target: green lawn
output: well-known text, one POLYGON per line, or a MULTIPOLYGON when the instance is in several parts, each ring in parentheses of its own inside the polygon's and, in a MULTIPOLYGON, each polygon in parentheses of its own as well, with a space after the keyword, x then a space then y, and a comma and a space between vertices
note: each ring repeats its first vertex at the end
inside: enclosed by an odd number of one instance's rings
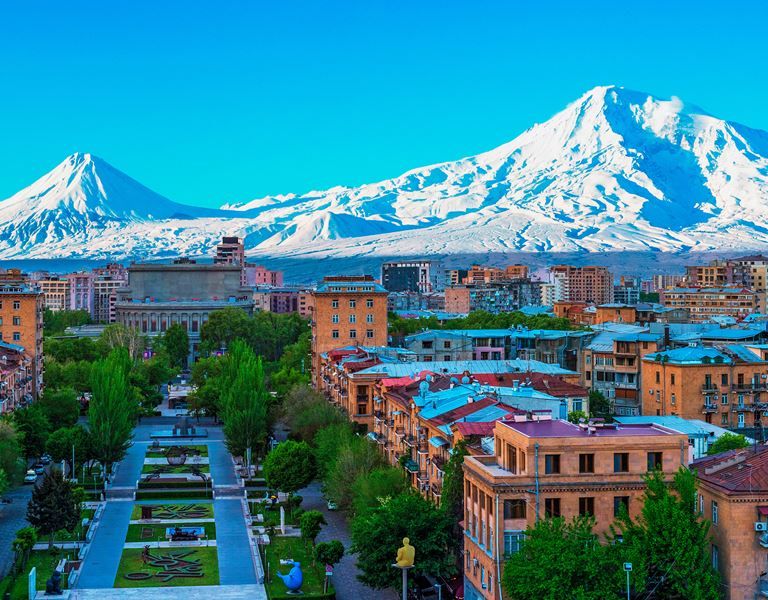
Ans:
POLYGON ((152 556, 165 560, 163 565, 154 567, 142 561, 142 549, 138 548, 124 549, 114 584, 115 588, 198 586, 219 585, 219 577, 217 551, 216 547, 179 547, 175 548, 155 548, 150 551, 152 556), (179 560, 178 564, 169 564, 169 558, 179 560), (132 574, 134 578, 126 578, 132 574))
MULTIPOLYGON (((280 565, 280 559, 293 559, 301 564, 304 582, 301 588, 305 596, 312 594, 322 594, 325 575, 324 565, 318 564, 313 568, 311 555, 306 552, 304 544, 300 538, 290 537, 272 537, 270 544, 265 547, 266 558, 268 565, 268 582, 265 587, 271 600, 295 597, 287 594, 287 590, 282 580, 275 575, 279 570, 283 575, 288 573, 290 567, 280 565)), ((329 585, 329 592, 333 591, 333 587, 329 585)))
MULTIPOLYGON (((250 509, 254 518, 256 514, 262 514, 264 518, 264 523, 258 523, 254 522, 254 525, 268 527, 270 526, 279 527, 280 523, 280 513, 279 506, 283 503, 280 503, 274 508, 265 509, 261 503, 252 503, 250 509)), ((298 525, 298 517, 291 518, 291 514, 287 507, 285 509, 285 521, 286 525, 298 525)), ((297 516, 301 513, 300 509, 295 509, 295 515, 297 516)))
MULTIPOLYGON (((153 503, 153 519, 174 519, 187 520, 191 518, 213 518, 213 503, 195 502, 193 503, 153 503), (183 513, 178 516, 174 516, 174 513, 183 513), (190 513, 194 514, 194 517, 190 516, 190 513)), ((141 504, 135 504, 132 512, 131 519, 136 520, 141 518, 141 504)))
MULTIPOLYGON (((129 526, 125 542, 150 542, 158 540, 166 541, 166 530, 169 525, 163 524, 131 524, 129 526)), ((186 527, 204 527, 207 535, 210 540, 215 539, 216 535, 215 525, 213 522, 199 523, 187 523, 180 521, 173 526, 186 527)))
POLYGON ((145 464, 142 469, 142 474, 148 474, 160 469, 160 471, 164 473, 185 474, 192 474, 193 466, 197 466, 202 473, 209 473, 209 464, 203 464, 195 465, 189 464, 174 466, 169 465, 145 464))
MULTIPOLYGON (((53 555, 46 550, 40 551, 33 551, 23 573, 13 580, 8 577, 3 580, 3 584, 9 587, 1 589, 3 593, 8 592, 11 600, 27 600, 29 596, 28 591, 28 574, 34 566, 36 569, 36 590, 44 590, 46 581, 51 575, 55 567, 61 558, 66 556, 66 550, 63 555, 61 549, 55 548, 53 555)), ((66 583, 67 575, 62 576, 62 589, 66 589, 66 583)), ((74 559, 74 550, 69 552, 74 559)))
MULTIPOLYGON (((146 457, 157 458, 164 457, 166 449, 169 447, 165 446, 157 449, 149 448, 146 453, 146 457)), ((199 450, 200 456, 208 457, 208 450, 207 445, 187 445, 185 447, 195 450, 199 450)))

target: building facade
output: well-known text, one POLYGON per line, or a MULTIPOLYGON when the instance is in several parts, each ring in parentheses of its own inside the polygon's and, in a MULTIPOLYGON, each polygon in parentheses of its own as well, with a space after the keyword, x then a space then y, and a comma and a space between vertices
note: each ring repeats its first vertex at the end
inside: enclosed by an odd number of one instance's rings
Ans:
MULTIPOLYGON (((12 400, 15 406, 21 398, 35 399, 43 388, 43 311, 45 307, 43 294, 39 289, 27 285, 7 284, 0 287, 0 341, 11 346, 7 349, 13 351, 5 354, 7 361, 20 365, 25 370, 23 386, 26 391, 12 400)), ((21 376, 14 378, 14 385, 21 385, 21 376)))
POLYGON ((383 263, 381 269, 381 284, 389 292, 418 292, 425 293, 432 292, 435 287, 433 280, 433 266, 431 261, 398 261, 383 263))
POLYGON ((605 267, 591 266, 578 267, 567 265, 558 265, 550 268, 550 275, 551 281, 555 286, 555 300, 570 302, 588 302, 597 304, 613 303, 613 275, 605 267))
POLYGON ((711 321, 713 317, 726 316, 741 319, 752 313, 765 312, 765 297, 745 288, 737 287, 708 287, 704 288, 673 288, 660 291, 660 302, 666 307, 688 309, 690 321, 696 323, 711 321))

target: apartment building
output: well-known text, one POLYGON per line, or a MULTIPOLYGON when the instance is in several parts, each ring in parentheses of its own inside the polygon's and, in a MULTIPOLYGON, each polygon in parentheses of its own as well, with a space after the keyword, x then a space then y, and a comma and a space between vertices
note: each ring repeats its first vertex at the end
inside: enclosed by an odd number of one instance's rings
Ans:
POLYGON ((724 287, 734 283, 733 272, 733 266, 728 261, 722 260, 715 260, 707 265, 696 265, 686 266, 685 282, 692 287, 724 287))
POLYGON ((482 310, 493 313, 510 312, 517 310, 524 306, 540 304, 541 298, 541 282, 526 279, 518 279, 504 283, 500 282, 492 284, 471 285, 471 284, 449 287, 445 291, 445 310, 450 313, 465 314, 475 310, 482 310))
MULTIPOLYGON (((424 362, 438 360, 448 361, 459 360, 470 360, 476 357, 474 339, 468 332, 460 330, 427 330, 404 338, 403 347, 415 354, 416 360, 424 362)), ((497 359, 505 358, 504 345, 502 340, 501 347, 496 350, 498 354, 494 356, 485 356, 486 359, 490 358, 497 359)))
POLYGON ((44 301, 44 308, 53 311, 70 310, 70 281, 67 277, 50 275, 35 281, 34 284, 39 288, 43 295, 44 301))
POLYGON ((645 488, 644 477, 648 471, 659 468, 671 479, 680 466, 687 464, 688 442, 685 434, 655 425, 625 425, 594 423, 575 424, 538 415, 518 415, 512 419, 495 422, 493 451, 486 455, 466 456, 464 463, 465 488, 464 497, 465 555, 464 559, 465 595, 466 600, 502 600, 500 579, 505 559, 519 550, 526 530, 540 519, 562 516, 568 520, 578 515, 590 514, 596 518, 596 532, 605 533, 624 505, 635 518, 642 508, 641 498, 645 488))
MULTIPOLYGON (((43 320, 44 298, 39 289, 23 284, 5 284, 0 287, 0 341, 11 346, 8 348, 17 354, 23 354, 26 359, 19 358, 13 362, 23 365, 26 374, 24 385, 28 391, 29 400, 35 399, 43 387, 43 320)), ((9 361, 12 355, 6 354, 9 361)), ((16 379, 14 384, 20 383, 16 379)))
POLYGON ((604 267, 593 266, 577 267, 566 265, 558 265, 550 268, 550 278, 555 287, 555 301, 578 302, 588 302, 596 304, 604 304, 613 302, 613 275, 604 267))
POLYGON ((762 348, 745 345, 731 344, 715 347, 692 346, 666 350, 648 354, 642 358, 642 397, 643 415, 675 415, 692 419, 704 417, 707 422, 729 428, 744 428, 758 425, 763 411, 768 409, 768 362, 761 356, 762 348))
POLYGON ((662 335, 641 331, 625 333, 606 330, 598 333, 584 351, 582 384, 591 390, 600 392, 611 401, 614 415, 640 415, 642 407, 640 396, 642 371, 641 362, 642 357, 657 351, 664 345, 662 335))
POLYGON ((345 345, 386 346, 388 342, 387 319, 387 291, 370 276, 340 276, 326 278, 311 294, 312 359, 313 381, 317 385, 316 379, 320 363, 320 354, 345 345))
POLYGON ((707 322, 718 316, 725 316, 740 320, 752 313, 765 312, 765 297, 745 288, 737 287, 707 287, 703 288, 673 288, 660 291, 660 302, 666 307, 688 309, 690 321, 696 323, 707 322))
POLYGON ((768 595, 768 446, 756 445, 745 449, 727 452, 695 461, 691 467, 697 470, 698 484, 698 509, 703 518, 709 519, 712 524, 710 529, 711 543, 710 553, 712 565, 721 575, 722 590, 727 600, 751 600, 768 595))
POLYGON ((502 268, 493 267, 478 265, 472 265, 463 279, 460 283, 478 285, 507 282, 518 279, 529 279, 529 271, 526 265, 515 264, 502 268))
POLYGON ((269 286, 279 288, 284 286, 284 273, 281 271, 267 269, 266 267, 258 265, 246 264, 243 268, 243 285, 250 287, 258 287, 269 286))
POLYGON ((674 274, 655 274, 648 280, 643 280, 641 283, 641 291, 648 293, 654 293, 667 288, 673 287, 677 287, 683 284, 685 277, 686 276, 674 274))
POLYGON ((223 236, 222 241, 216 247, 216 252, 214 258, 214 264, 220 264, 245 266, 245 255, 243 239, 235 236, 223 236))
POLYGON ((381 269, 381 285, 390 292, 418 292, 425 293, 432 292, 435 287, 433 279, 434 268, 432 261, 398 261, 383 263, 381 269))
POLYGON ((25 406, 34 399, 35 366, 31 357, 25 353, 25 349, 19 345, 0 341, 0 414, 5 414, 25 406))

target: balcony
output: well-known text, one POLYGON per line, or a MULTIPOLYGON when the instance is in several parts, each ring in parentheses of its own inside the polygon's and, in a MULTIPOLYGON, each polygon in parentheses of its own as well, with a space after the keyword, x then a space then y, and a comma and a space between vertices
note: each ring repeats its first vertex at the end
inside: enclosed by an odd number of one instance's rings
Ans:
POLYGON ((410 447, 413 447, 416 443, 416 438, 413 434, 408 434, 403 438, 402 442, 406 445, 410 447))
POLYGON ((409 458, 409 459, 405 461, 404 466, 404 467, 408 472, 413 474, 419 472, 419 466, 416 462, 409 458))
POLYGON ((703 406, 703 412, 706 413, 714 413, 718 412, 719 409, 717 404, 708 404, 706 402, 703 406))
POLYGON ((756 383, 751 381, 749 382, 742 382, 736 383, 731 386, 732 390, 736 392, 749 393, 765 391, 768 389, 768 383, 764 383, 760 382, 756 383))
POLYGON ((754 412, 756 407, 752 404, 737 404, 735 405, 731 405, 731 412, 754 412))
POLYGON ((383 412, 380 410, 375 410, 373 414, 374 416, 375 421, 382 421, 383 419, 383 412))
POLYGON ((397 427, 395 430, 395 435, 399 437, 404 437, 405 435, 405 427, 400 426, 402 427, 397 427))
POLYGON ((701 388, 701 392, 705 394, 717 393, 719 390, 719 386, 713 383, 704 383, 701 388))
POLYGON ((447 461, 443 457, 439 456, 433 456, 431 461, 435 468, 441 472, 445 473, 445 465, 447 461))
POLYGON ((429 477, 427 472, 425 471, 419 471, 417 474, 416 478, 419 483, 428 483, 429 481, 429 477))
POLYGON ((432 494, 436 497, 441 497, 442 493, 442 484, 434 483, 431 484, 431 488, 432 494))
POLYGON ((427 455, 429 452, 428 443, 425 441, 419 441, 417 447, 417 453, 421 455, 427 455))

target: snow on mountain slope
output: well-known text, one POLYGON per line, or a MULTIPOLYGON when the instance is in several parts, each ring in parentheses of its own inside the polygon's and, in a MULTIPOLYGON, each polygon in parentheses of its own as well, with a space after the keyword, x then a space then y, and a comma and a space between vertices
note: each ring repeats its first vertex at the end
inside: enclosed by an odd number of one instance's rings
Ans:
POLYGON ((590 91, 544 123, 536 125, 508 143, 482 154, 414 170, 395 178, 354 188, 340 187, 300 195, 286 194, 208 210, 180 205, 161 197, 96 158, 76 154, 30 187, 0 203, 0 257, 82 257, 171 255, 175 253, 208 254, 221 235, 244 235, 250 253, 298 257, 450 254, 523 251, 696 250, 761 248, 768 242, 768 133, 720 120, 677 99, 665 100, 617 87, 599 87, 590 91))

